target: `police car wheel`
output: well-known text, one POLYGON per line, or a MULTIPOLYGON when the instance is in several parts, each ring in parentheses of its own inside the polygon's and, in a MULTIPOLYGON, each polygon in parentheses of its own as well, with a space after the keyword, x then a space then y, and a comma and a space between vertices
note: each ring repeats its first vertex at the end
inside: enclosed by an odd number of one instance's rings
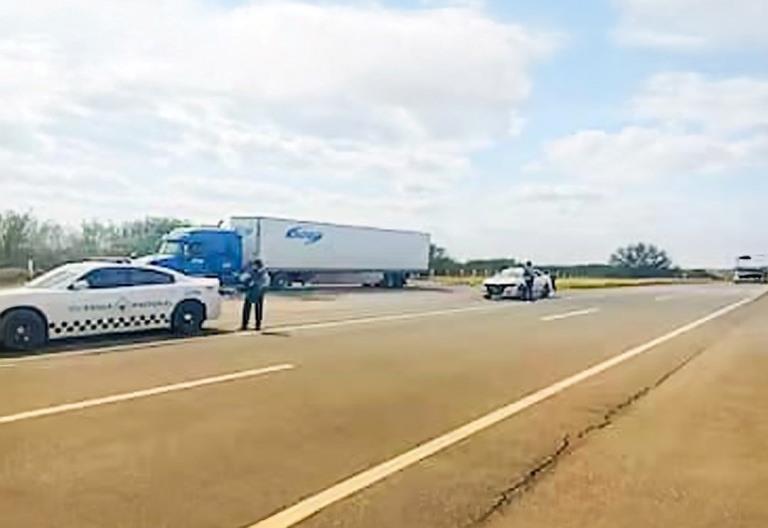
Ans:
POLYGON ((187 336, 198 334, 201 331, 204 320, 204 308, 198 301, 184 301, 175 308, 172 320, 172 331, 178 335, 187 336))
POLYGON ((45 321, 35 311, 24 309, 18 309, 9 313, 4 317, 0 327, 2 330, 2 342, 8 349, 24 351, 36 349, 44 345, 47 340, 45 321))
POLYGON ((504 287, 494 286, 488 286, 486 289, 486 293, 485 295, 487 299, 493 299, 498 297, 502 295, 504 291, 504 287))

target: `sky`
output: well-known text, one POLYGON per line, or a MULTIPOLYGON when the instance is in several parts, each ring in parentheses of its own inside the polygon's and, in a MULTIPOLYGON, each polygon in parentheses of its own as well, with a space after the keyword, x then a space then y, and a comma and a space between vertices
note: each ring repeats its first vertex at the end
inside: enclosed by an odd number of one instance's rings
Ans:
POLYGON ((541 263, 605 262, 616 247, 639 240, 658 244, 681 266, 726 267, 742 253, 768 253, 768 33, 766 0, 518 0, 131 0, 45 0, 6 2, 0 3, 0 209, 31 211, 40 217, 74 225, 88 219, 117 220, 169 215, 208 225, 233 215, 267 215, 427 231, 456 258, 513 256, 541 263))

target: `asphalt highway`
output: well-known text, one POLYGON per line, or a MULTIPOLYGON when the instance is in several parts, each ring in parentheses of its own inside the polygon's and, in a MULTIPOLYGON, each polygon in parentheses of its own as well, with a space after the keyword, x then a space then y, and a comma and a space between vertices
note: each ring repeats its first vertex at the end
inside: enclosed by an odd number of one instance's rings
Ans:
MULTIPOLYGON (((115 343, 73 343, 37 356, 0 358, 0 525, 16 527, 342 527, 597 526, 589 518, 605 507, 605 519, 625 519, 604 526, 649 526, 648 518, 625 518, 604 498, 612 494, 631 512, 629 497, 654 493, 649 476, 686 449, 686 437, 668 432, 682 422, 688 432, 710 423, 705 419, 685 422, 681 417, 713 395, 707 390, 707 362, 743 376, 758 357, 768 301, 761 286, 690 285, 570 293, 535 303, 485 301, 473 290, 337 291, 269 298, 265 333, 235 332, 237 306, 229 305, 216 333, 181 341, 148 338, 115 343), (620 487, 602 453, 623 461, 625 446, 635 446, 634 456, 655 459, 653 448, 633 444, 634 431, 666 433, 665 451, 633 479, 632 467, 623 467, 620 487)), ((740 407, 753 395, 766 396, 758 375, 746 376, 740 407)), ((761 446, 766 431, 756 426, 742 431, 750 448, 761 446)), ((688 462, 716 459, 716 443, 709 454, 702 444, 688 462)), ((659 502, 658 519, 680 521, 668 509, 680 504, 659 502)), ((750 519, 765 519, 757 500, 750 519)), ((724 373, 714 385, 729 385, 724 373)))

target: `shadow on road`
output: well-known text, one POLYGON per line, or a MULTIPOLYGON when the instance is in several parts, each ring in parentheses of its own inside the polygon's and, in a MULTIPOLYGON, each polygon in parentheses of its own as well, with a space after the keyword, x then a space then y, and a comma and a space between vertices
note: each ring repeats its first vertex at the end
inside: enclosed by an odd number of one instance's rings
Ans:
POLYGON ((428 292, 449 294, 455 292, 454 288, 430 284, 423 285, 411 285, 401 289, 392 289, 369 287, 362 287, 358 285, 306 286, 296 286, 281 290, 270 290, 268 294, 278 296, 303 298, 316 300, 325 297, 333 299, 343 296, 386 295, 404 295, 428 292))
MULTIPOLYGON (((37 350, 28 352, 8 350, 0 346, 0 359, 10 359, 45 354, 53 354, 76 350, 88 351, 106 347, 133 345, 160 345, 169 343, 178 338, 168 330, 149 330, 143 332, 70 338, 55 341, 37 350)), ((338 285, 295 287, 279 291, 269 291, 270 296, 293 298, 302 301, 333 301, 342 297, 365 296, 409 295, 427 292, 451 294, 455 292, 454 288, 429 283, 408 286, 402 289, 393 289, 362 287, 358 285, 338 285)), ((221 328, 206 328, 199 336, 209 336, 233 333, 238 329, 234 328, 229 329, 221 328)), ((264 335, 274 337, 291 337, 283 332, 264 331, 264 335)), ((238 301, 240 296, 227 296, 228 300, 238 301)), ((303 321, 304 323, 325 322, 323 319, 318 321, 303 321)))
MULTIPOLYGON (((18 351, 8 350, 0 346, 0 359, 11 359, 44 354, 61 353, 74 350, 81 350, 85 351, 114 346, 150 344, 163 344, 172 342, 179 338, 169 330, 150 330, 138 333, 113 334, 99 336, 70 338, 59 340, 39 349, 32 351, 18 351)), ((231 331, 210 328, 205 330, 198 336, 211 336, 231 333, 231 331)))

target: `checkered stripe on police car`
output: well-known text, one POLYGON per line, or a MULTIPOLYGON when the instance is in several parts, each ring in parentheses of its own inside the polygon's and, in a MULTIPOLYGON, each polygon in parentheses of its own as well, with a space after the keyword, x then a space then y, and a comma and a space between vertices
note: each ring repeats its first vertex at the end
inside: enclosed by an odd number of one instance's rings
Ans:
POLYGON ((117 331, 124 329, 149 328, 151 327, 166 326, 170 323, 170 316, 166 313, 152 313, 136 315, 98 318, 75 319, 66 321, 50 322, 49 327, 51 334, 56 335, 100 332, 117 331))

